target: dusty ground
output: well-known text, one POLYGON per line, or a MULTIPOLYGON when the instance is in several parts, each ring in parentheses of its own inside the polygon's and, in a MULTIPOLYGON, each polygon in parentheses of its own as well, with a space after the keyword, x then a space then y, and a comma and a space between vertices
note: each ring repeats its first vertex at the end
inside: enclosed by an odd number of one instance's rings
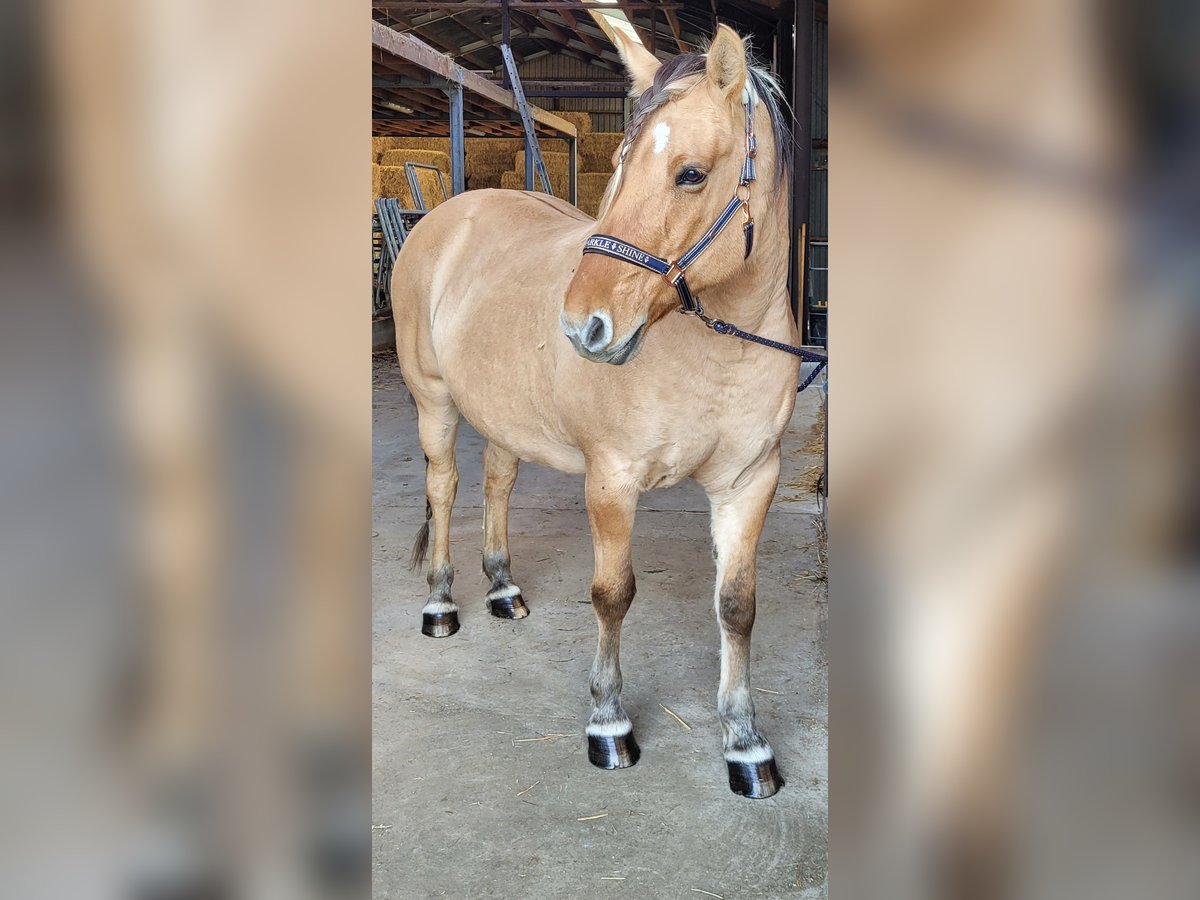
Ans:
POLYGON ((771 740, 787 785, 769 801, 748 801, 729 792, 715 707, 718 661, 707 506, 702 490, 690 483, 642 496, 633 544, 638 593, 622 634, 623 703, 634 723, 643 758, 633 769, 604 772, 588 764, 583 731, 588 709, 587 676, 594 650, 595 622, 587 599, 592 557, 581 478, 523 463, 513 498, 510 531, 514 575, 530 608, 530 618, 514 623, 490 617, 482 602, 487 586, 480 571, 482 440, 465 422, 458 441, 460 484, 452 531, 461 631, 437 642, 419 634, 425 579, 405 567, 411 542, 424 515, 422 455, 416 438, 416 414, 392 353, 376 356, 374 456, 374 895, 383 898, 675 898, 686 900, 825 896, 827 700, 825 585, 817 578, 815 498, 801 487, 820 458, 802 447, 812 436, 818 399, 815 389, 802 394, 784 443, 784 476, 760 546, 753 680, 759 726, 771 740))

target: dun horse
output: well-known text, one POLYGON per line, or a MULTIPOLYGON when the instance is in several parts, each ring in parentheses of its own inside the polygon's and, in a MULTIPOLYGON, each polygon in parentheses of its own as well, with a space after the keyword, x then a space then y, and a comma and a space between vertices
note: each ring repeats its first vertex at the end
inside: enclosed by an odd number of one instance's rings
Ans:
POLYGON ((464 193, 432 211, 405 241, 392 291, 400 366, 419 410, 419 436, 427 461, 427 520, 413 558, 422 560, 431 531, 430 593, 423 610, 423 633, 442 638, 458 630, 457 607, 451 595, 450 518, 458 481, 454 449, 460 414, 486 437, 483 570, 492 583, 485 600, 494 616, 517 619, 530 614, 510 570, 507 530, 508 500, 521 458, 585 476, 586 501, 594 544, 595 570, 590 592, 600 634, 590 684, 593 706, 587 728, 590 761, 603 768, 632 766, 640 754, 621 700, 620 640, 622 621, 635 595, 630 537, 639 494, 692 477, 710 497, 721 652, 718 708, 732 790, 749 797, 771 797, 782 785, 770 744, 757 728, 750 688, 750 639, 755 617, 756 545, 778 482, 781 435, 794 408, 799 359, 741 337, 724 319, 777 343, 797 343, 786 287, 788 240, 786 171, 789 135, 776 84, 767 73, 748 62, 743 40, 723 25, 706 54, 683 54, 662 65, 640 45, 619 41, 637 100, 598 221, 544 194, 489 190, 464 193))

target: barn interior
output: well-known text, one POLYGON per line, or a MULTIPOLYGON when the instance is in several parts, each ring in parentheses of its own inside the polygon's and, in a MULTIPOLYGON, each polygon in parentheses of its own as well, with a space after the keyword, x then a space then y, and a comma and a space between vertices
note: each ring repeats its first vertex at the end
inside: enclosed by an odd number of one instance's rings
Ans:
MULTIPOLYGON (((746 801, 726 788, 714 694, 719 679, 709 501, 691 480, 642 496, 633 545, 638 591, 623 632, 624 701, 636 722, 645 757, 634 767, 610 772, 589 764, 581 731, 596 633, 588 589, 593 573, 593 547, 580 477, 526 462, 520 468, 508 521, 512 558, 532 613, 521 621, 496 619, 478 599, 486 588, 474 559, 483 527, 484 438, 464 421, 457 434, 459 488, 449 528, 462 628, 448 640, 432 641, 421 633, 425 575, 404 565, 425 514, 425 463, 412 399, 390 347, 375 355, 373 441, 373 877, 377 897, 731 897, 815 900, 827 896, 827 750, 826 575, 820 490, 824 453, 823 383, 800 393, 783 441, 780 483, 759 548, 753 702, 784 767, 785 788, 769 800, 746 801)), ((629 111, 626 74, 607 29, 623 29, 661 59, 703 48, 719 21, 751 39, 755 55, 775 72, 797 112, 795 166, 791 174, 794 304, 807 344, 823 344, 825 299, 825 4, 784 0, 727 0, 588 3, 575 0, 376 2, 372 32, 375 206, 397 240, 427 210, 460 191, 493 187, 548 190, 594 215, 629 111)), ((378 322, 391 324, 385 299, 376 294, 378 322)))
MULTIPOLYGON (((619 29, 664 61, 677 53, 702 50, 719 22, 728 24, 749 39, 755 56, 777 76, 793 110, 795 143, 790 184, 793 245, 788 287, 805 345, 824 346, 828 303, 827 146, 827 3, 808 0, 379 0, 373 3, 372 153, 374 198, 392 198, 393 250, 420 213, 464 189, 495 188, 548 190, 594 216, 612 171, 611 156, 620 141, 629 108, 626 76, 610 32, 619 29), (529 152, 525 117, 539 147, 529 152)), ((388 309, 385 234, 377 228, 375 313, 386 318, 388 309)))

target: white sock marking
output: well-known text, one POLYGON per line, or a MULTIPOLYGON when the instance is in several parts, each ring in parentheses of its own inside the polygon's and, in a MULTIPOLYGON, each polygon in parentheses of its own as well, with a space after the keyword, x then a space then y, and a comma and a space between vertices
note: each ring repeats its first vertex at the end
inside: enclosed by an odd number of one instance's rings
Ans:
POLYGON ((488 593, 484 599, 491 600, 507 598, 519 595, 521 592, 519 587, 515 585, 509 585, 488 593))
POLYGON ((724 759, 729 762, 752 764, 762 763, 774 758, 770 746, 760 746, 743 750, 728 750, 724 752, 724 759))
POLYGON ((615 737, 629 734, 632 730, 632 724, 628 721, 622 722, 610 722, 595 724, 589 723, 586 727, 585 731, 587 735, 599 737, 615 737))

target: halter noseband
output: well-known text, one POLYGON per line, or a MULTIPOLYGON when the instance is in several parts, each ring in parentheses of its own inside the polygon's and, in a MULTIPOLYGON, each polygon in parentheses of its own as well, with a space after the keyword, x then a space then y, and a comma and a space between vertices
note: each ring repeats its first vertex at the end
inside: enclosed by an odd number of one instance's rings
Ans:
POLYGON ((698 299, 691 292, 686 282, 685 271, 712 243, 741 209, 744 217, 745 259, 749 256, 753 246, 754 223, 749 206, 751 184, 756 178, 754 161, 757 154, 757 143, 753 126, 755 100, 753 92, 748 86, 744 105, 746 114, 746 152, 739 183, 733 197, 712 225, 698 241, 673 263, 629 243, 607 234, 595 234, 586 241, 583 254, 595 253, 637 265, 658 274, 678 292, 681 312, 702 317, 704 313, 698 299))

